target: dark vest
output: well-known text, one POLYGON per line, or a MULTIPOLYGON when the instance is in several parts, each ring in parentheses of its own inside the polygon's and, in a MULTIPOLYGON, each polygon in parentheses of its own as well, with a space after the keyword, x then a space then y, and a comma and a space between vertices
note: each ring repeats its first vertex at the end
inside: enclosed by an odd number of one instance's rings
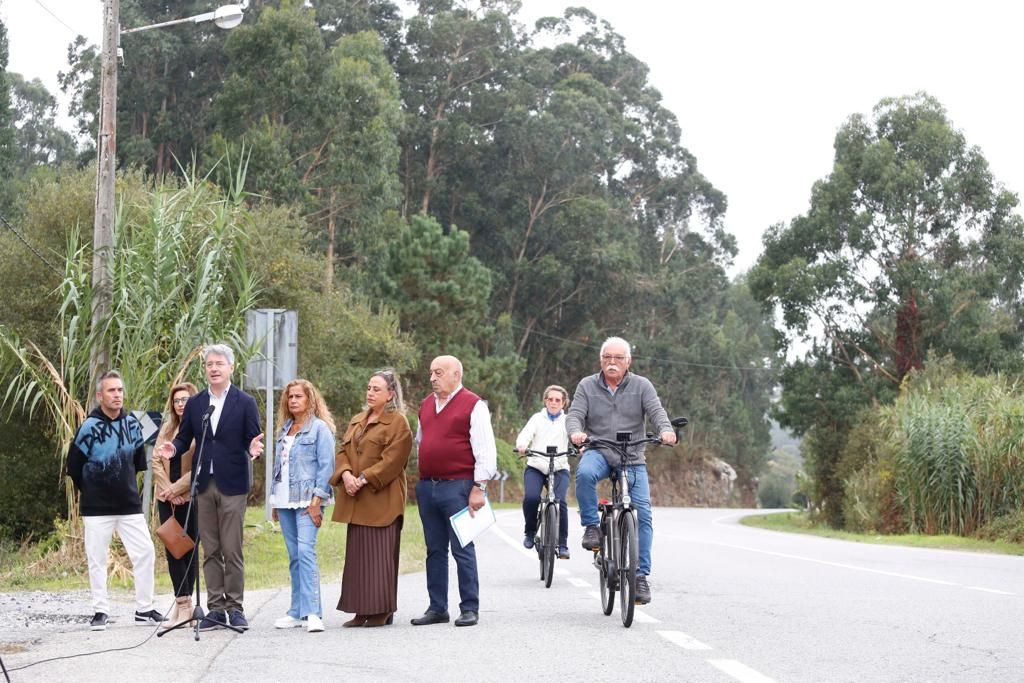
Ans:
POLYGON ((475 459, 470 442, 470 420, 473 409, 481 398, 463 387, 438 413, 435 408, 435 395, 430 395, 421 403, 419 414, 420 433, 421 438, 418 449, 419 472, 421 478, 474 479, 475 459))

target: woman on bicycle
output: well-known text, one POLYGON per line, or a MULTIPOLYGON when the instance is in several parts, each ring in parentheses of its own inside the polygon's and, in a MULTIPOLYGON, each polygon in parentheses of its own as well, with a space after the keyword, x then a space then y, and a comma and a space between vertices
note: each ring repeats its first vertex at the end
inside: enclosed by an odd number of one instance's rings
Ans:
MULTIPOLYGON (((568 448, 568 438, 565 425, 565 410, 568 406, 568 392, 561 386, 551 384, 543 392, 544 409, 533 415, 517 436, 516 443, 517 450, 522 454, 529 450, 545 451, 548 446, 555 446, 558 452, 565 452, 568 448)), ((523 511, 525 523, 523 544, 528 550, 534 547, 536 533, 537 511, 543 487, 547 480, 549 459, 541 456, 530 455, 524 473, 524 490, 523 511)), ((555 459, 555 494, 560 508, 558 540, 558 558, 569 559, 570 555, 567 544, 568 520, 566 497, 569 483, 569 465, 567 456, 561 456, 555 459)))

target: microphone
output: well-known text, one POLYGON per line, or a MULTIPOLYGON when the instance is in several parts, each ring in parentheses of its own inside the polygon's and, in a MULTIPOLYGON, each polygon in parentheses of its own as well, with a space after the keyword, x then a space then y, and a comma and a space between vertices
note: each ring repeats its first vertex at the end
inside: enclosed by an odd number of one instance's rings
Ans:
POLYGON ((215 405, 210 405, 207 409, 202 418, 203 422, 208 422, 210 418, 215 410, 215 405))

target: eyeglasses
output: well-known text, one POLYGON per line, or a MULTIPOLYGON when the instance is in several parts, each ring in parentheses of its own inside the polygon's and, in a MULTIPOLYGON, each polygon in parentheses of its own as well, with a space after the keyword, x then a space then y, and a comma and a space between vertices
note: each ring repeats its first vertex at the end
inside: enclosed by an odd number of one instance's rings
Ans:
POLYGON ((184 398, 177 398, 173 399, 172 404, 175 405, 182 405, 186 404, 189 399, 190 398, 186 397, 184 398))
POLYGON ((623 362, 627 359, 625 355, 614 355, 602 354, 600 359, 604 362, 609 362, 613 361, 618 362, 623 362))

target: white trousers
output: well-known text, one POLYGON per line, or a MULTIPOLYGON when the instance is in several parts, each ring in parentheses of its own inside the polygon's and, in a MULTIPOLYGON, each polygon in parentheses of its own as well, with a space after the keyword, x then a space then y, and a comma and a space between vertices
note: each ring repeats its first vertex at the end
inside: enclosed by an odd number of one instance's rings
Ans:
POLYGON ((149 528, 142 513, 129 515, 84 516, 84 537, 89 573, 93 611, 109 614, 107 586, 107 569, 109 558, 109 548, 113 532, 117 532, 132 562, 136 604, 136 610, 144 612, 153 609, 155 551, 149 528))

